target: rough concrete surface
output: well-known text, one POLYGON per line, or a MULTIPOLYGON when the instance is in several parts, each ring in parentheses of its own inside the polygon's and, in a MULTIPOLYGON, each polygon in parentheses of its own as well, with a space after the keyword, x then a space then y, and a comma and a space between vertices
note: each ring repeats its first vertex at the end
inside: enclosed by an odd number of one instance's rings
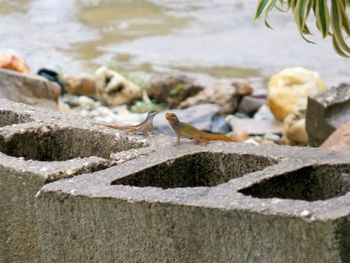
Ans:
POLYGON ((349 173, 350 169, 350 157, 341 154, 312 149, 293 147, 254 146, 241 144, 215 143, 203 147, 189 143, 176 147, 168 148, 105 170, 46 185, 41 190, 37 199, 37 214, 40 226, 39 233, 40 245, 45 256, 45 262, 59 261, 68 262, 154 262, 347 262, 350 257, 349 221, 350 217, 349 173))
POLYGON ((37 228, 34 202, 36 193, 46 183, 84 173, 94 172, 117 164, 118 159, 114 160, 110 156, 119 152, 127 152, 132 149, 149 146, 143 138, 131 136, 108 129, 102 129, 76 116, 69 117, 59 113, 28 106, 0 99, 0 191, 1 195, 0 202, 0 262, 38 262, 40 257, 37 236, 37 228))
POLYGON ((299 262, 348 262, 350 255, 350 155, 318 149, 281 146, 256 146, 244 144, 218 142, 207 145, 197 145, 185 139, 180 146, 175 146, 175 139, 156 135, 144 137, 97 126, 78 116, 62 114, 0 99, 0 262, 299 262))
POLYGON ((310 97, 308 99, 306 115, 306 128, 309 138, 309 144, 313 146, 319 146, 338 128, 343 124, 350 121, 350 84, 344 83, 336 87, 333 87, 327 91, 310 97))

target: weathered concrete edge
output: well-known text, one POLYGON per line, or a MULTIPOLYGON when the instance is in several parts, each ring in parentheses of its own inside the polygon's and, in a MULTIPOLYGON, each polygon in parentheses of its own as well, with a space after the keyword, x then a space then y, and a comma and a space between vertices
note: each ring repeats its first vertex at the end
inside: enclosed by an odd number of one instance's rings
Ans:
MULTIPOLYGON (((163 136, 150 136, 146 138, 137 135, 129 134, 112 129, 99 126, 85 119, 78 116, 66 114, 50 110, 44 110, 37 107, 30 106, 15 102, 10 101, 6 99, 0 99, 0 112, 12 112, 20 116, 24 116, 29 121, 24 123, 7 125, 0 128, 0 136, 6 139, 16 134, 30 131, 38 129, 42 127, 52 125, 56 126, 60 129, 76 129, 94 132, 115 137, 115 140, 122 141, 126 143, 136 143, 139 147, 124 151, 116 152, 111 155, 109 160, 104 158, 96 157, 79 158, 63 161, 46 161, 24 160, 20 158, 13 157, 0 153, 0 165, 14 169, 18 169, 25 172, 29 167, 28 172, 35 172, 35 174, 47 178, 52 178, 48 181, 51 181, 59 175, 65 178, 66 170, 70 168, 75 171, 73 175, 93 171, 93 169, 87 169, 87 167, 92 168, 92 165, 98 165, 102 168, 112 166, 135 158, 139 155, 146 155, 153 152, 162 145, 170 145, 169 140, 163 136), (48 169, 41 169, 46 166, 48 169), (81 166, 79 170, 77 166, 81 166)), ((72 171, 68 171, 70 174, 72 171)))
POLYGON ((346 164, 350 163, 350 157, 342 154, 314 149, 288 147, 254 146, 238 144, 234 146, 222 143, 214 143, 207 146, 202 146, 187 144, 171 149, 162 149, 167 152, 150 154, 145 158, 141 157, 137 159, 107 170, 75 177, 75 178, 46 185, 40 190, 39 197, 47 192, 60 192, 74 198, 74 196, 84 196, 90 198, 113 198, 136 202, 163 202, 177 205, 196 206, 209 208, 232 209, 248 210, 254 212, 268 214, 278 214, 286 216, 298 217, 308 220, 328 220, 350 216, 350 193, 343 196, 322 201, 313 202, 273 198, 269 199, 261 199, 243 195, 237 191, 265 179, 311 165, 330 164, 346 164), (224 184, 213 187, 180 188, 164 189, 153 187, 138 187, 115 185, 111 185, 112 181, 166 161, 188 154, 192 154, 198 152, 219 152, 241 154, 254 154, 262 156, 273 157, 280 160, 278 164, 270 166, 263 170, 234 179, 224 184), (308 213, 303 213, 305 209, 308 213))

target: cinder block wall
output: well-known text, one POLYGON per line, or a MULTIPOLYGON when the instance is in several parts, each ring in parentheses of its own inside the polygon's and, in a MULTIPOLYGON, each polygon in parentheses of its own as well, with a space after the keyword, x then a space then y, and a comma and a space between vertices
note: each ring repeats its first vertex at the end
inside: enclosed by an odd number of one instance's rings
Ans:
POLYGON ((108 169, 87 175, 78 176, 69 181, 64 180, 45 185, 36 199, 39 224, 40 247, 46 256, 45 262, 59 261, 74 262, 82 260, 88 262, 274 262, 348 262, 350 254, 349 232, 350 208, 349 182, 350 160, 348 156, 314 149, 215 143, 205 146, 200 146, 189 143, 177 147, 167 148, 108 169))
POLYGON ((110 158, 111 154, 147 146, 143 140, 93 126, 85 120, 75 116, 66 116, 62 114, 8 101, 1 99, 0 104, 0 218, 0 262, 39 262, 40 256, 38 242, 38 228, 35 209, 35 196, 42 186, 53 181, 103 169, 116 165, 116 161, 110 158))
POLYGON ((350 155, 301 147, 259 146, 231 143, 212 143, 208 145, 196 145, 189 141, 175 147, 173 138, 133 136, 106 128, 96 127, 84 119, 43 110, 0 99, 0 262, 348 262, 350 255, 350 155))

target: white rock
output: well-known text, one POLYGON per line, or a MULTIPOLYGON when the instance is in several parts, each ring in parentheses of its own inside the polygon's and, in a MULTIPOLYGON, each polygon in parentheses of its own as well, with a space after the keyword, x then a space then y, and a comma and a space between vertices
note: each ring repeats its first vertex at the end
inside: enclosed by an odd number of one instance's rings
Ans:
POLYGON ((77 103, 79 106, 90 105, 94 104, 95 102, 94 100, 86 96, 79 96, 77 99, 77 103))

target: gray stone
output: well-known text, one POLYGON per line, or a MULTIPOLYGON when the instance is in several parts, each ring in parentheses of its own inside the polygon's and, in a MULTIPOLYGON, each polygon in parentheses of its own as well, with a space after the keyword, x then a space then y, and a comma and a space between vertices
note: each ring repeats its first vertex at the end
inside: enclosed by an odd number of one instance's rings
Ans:
POLYGON ((268 107, 267 105, 262 105, 258 111, 255 114, 253 118, 253 119, 258 120, 276 120, 272 113, 268 107))
POLYGON ((226 143, 214 143, 204 146, 185 143, 177 147, 160 148, 157 152, 122 164, 107 170, 56 182, 46 185, 41 189, 36 201, 39 224, 39 240, 45 262, 245 262, 306 262, 310 263, 329 262, 347 262, 350 257, 350 205, 349 156, 313 149, 290 147, 257 146, 226 143))
POLYGON ((194 79, 183 74, 168 74, 170 75, 157 76, 150 80, 145 86, 146 91, 150 97, 156 99, 157 101, 165 103, 167 107, 172 108, 176 108, 181 102, 203 90, 204 87, 198 83, 194 79))
POLYGON ((248 81, 244 80, 245 81, 230 82, 232 81, 222 81, 212 84, 211 86, 204 89, 196 95, 188 98, 179 105, 180 108, 184 108, 196 105, 209 103, 214 104, 220 105, 220 112, 223 114, 227 114, 234 113, 237 109, 241 100, 245 96, 252 94, 253 89, 248 81))
POLYGON ((261 106, 266 104, 267 101, 266 98, 261 98, 253 96, 247 96, 243 97, 239 105, 238 110, 240 112, 245 113, 249 115, 251 115, 255 113, 259 110, 261 106))
POLYGON ((227 123, 226 118, 226 116, 222 115, 218 113, 219 114, 215 114, 212 118, 211 132, 213 133, 217 133, 226 134, 232 131, 231 126, 227 123))
POLYGON ((1 69, 0 70, 0 98, 5 98, 17 102, 54 109, 58 110, 58 98, 60 94, 60 87, 56 84, 45 79, 41 77, 17 73, 17 72, 1 69))
POLYGON ((236 133, 240 134, 245 132, 252 135, 263 135, 269 133, 274 133, 281 134, 283 129, 283 125, 279 122, 274 119, 270 120, 260 120, 245 118, 238 118, 234 116, 227 117, 228 121, 228 122, 231 126, 232 130, 236 133))
POLYGON ((329 136, 332 133, 343 124, 350 121, 350 85, 343 83, 336 87, 334 87, 325 92, 308 98, 306 117, 306 128, 309 138, 309 144, 313 146, 320 146, 329 136))

